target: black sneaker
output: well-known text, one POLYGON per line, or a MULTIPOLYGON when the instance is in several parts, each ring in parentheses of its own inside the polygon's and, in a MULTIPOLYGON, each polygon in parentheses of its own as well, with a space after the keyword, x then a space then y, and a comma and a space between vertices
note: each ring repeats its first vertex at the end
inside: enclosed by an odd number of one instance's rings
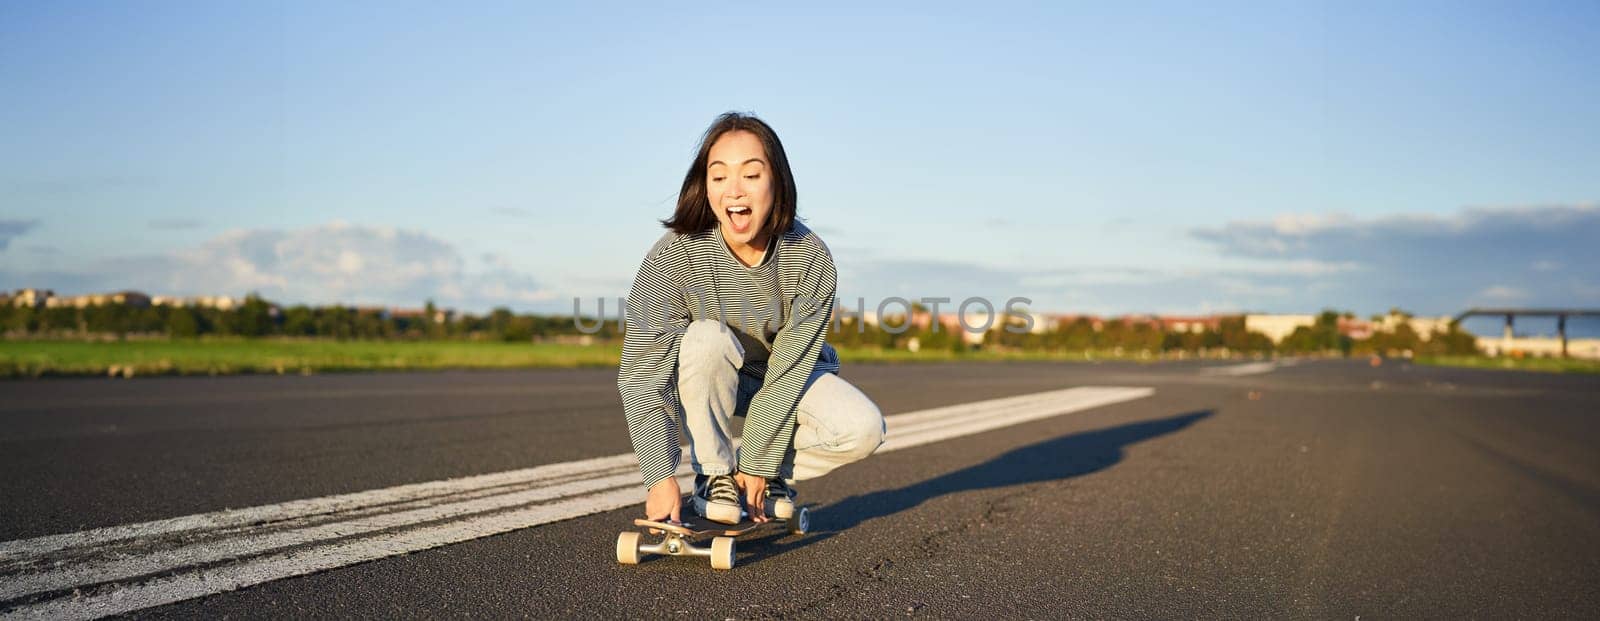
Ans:
POLYGON ((697 475, 693 502, 696 513, 709 520, 727 524, 735 524, 740 522, 742 515, 739 491, 733 475, 697 475))
POLYGON ((782 477, 774 477, 767 480, 767 497, 764 508, 767 514, 775 519, 788 520, 793 517, 796 505, 797 492, 785 482, 782 477))

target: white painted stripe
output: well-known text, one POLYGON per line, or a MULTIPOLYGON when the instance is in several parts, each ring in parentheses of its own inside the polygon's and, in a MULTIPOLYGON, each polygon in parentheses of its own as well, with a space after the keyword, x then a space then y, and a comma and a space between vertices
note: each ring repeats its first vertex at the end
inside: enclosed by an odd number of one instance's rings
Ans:
POLYGON ((1267 373, 1277 369, 1278 363, 1270 361, 1264 361, 1217 367, 1209 367, 1201 369, 1201 375, 1214 375, 1243 376, 1267 373))
POLYGON ((129 578, 168 570, 257 555, 264 552, 455 518, 636 485, 639 480, 635 467, 620 474, 508 494, 502 494, 442 505, 394 512, 257 535, 246 529, 241 536, 188 545, 181 543, 169 548, 159 548, 124 558, 113 558, 98 562, 69 565, 57 570, 24 575, 0 584, 0 600, 52 590, 129 578))
POLYGON ((0 544, 0 571, 11 561, 69 548, 96 546, 122 541, 279 522, 319 515, 329 515, 363 508, 444 496, 499 486, 515 485, 573 476, 591 476, 597 472, 623 468, 637 468, 637 463, 631 453, 503 472, 450 479, 233 510, 229 510, 8 542, 0 544))
MULTIPOLYGON (((635 475, 628 487, 515 511, 414 529, 402 532, 263 556, 220 567, 188 571, 102 592, 77 597, 67 596, 0 614, 0 619, 93 619, 243 588, 275 580, 303 575, 433 548, 638 504, 641 496, 635 475)), ((685 486, 692 484, 692 477, 684 477, 678 482, 685 486)))
POLYGON ((979 416, 955 416, 930 421, 921 420, 908 423, 896 417, 888 417, 889 433, 879 452, 897 450, 1074 412, 1150 396, 1154 393, 1153 388, 1089 387, 1055 393, 1055 399, 1039 402, 1023 402, 1012 408, 979 416))
MULTIPOLYGON (((0 612, 0 618, 96 618, 473 539, 638 504, 641 496, 636 457, 631 453, 505 472, 424 483, 0 543, 0 602, 74 588, 81 591, 0 612)), ((888 432, 882 453, 1152 395, 1151 388, 1081 387, 930 409, 887 417, 888 432)), ((676 472, 685 490, 693 483, 687 463, 676 472)))

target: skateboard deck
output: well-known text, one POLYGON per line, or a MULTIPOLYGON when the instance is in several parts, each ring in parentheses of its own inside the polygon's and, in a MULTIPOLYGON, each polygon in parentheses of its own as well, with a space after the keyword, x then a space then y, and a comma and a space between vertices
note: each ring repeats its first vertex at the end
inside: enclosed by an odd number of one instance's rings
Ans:
POLYGON ((701 556, 709 558, 711 566, 716 569, 731 569, 734 565, 736 538, 771 524, 783 524, 790 534, 804 534, 809 529, 809 513, 806 507, 798 507, 791 519, 759 523, 747 519, 737 524, 723 524, 707 521, 698 523, 680 522, 662 522, 640 519, 633 520, 635 526, 661 532, 663 538, 659 543, 647 544, 641 542, 642 532, 629 531, 619 534, 616 551, 619 564, 636 565, 645 553, 672 556, 701 556), (711 547, 699 546, 693 542, 708 536, 712 537, 711 547))
POLYGON ((713 534, 723 536, 736 537, 764 525, 747 519, 737 524, 722 524, 708 521, 697 524, 688 522, 659 522, 642 519, 634 519, 634 526, 653 528, 691 538, 699 538, 713 534), (702 525, 705 528, 695 528, 702 525))

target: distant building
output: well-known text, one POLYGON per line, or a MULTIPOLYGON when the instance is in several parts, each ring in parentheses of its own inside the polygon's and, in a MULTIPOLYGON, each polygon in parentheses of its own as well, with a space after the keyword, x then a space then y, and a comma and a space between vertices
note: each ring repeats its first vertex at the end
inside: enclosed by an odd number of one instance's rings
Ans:
POLYGON ((67 307, 80 309, 92 306, 123 305, 138 307, 146 307, 151 305, 152 298, 144 293, 135 291, 121 291, 121 292, 72 296, 54 297, 48 301, 47 306, 52 307, 67 307))
POLYGON ((835 309, 834 320, 842 323, 847 320, 852 321, 859 321, 864 325, 876 327, 881 323, 875 310, 870 308, 854 309, 848 307, 841 303, 836 305, 835 309))
POLYGON ((1246 314, 1245 319, 1245 327, 1247 331, 1260 333, 1266 336, 1274 343, 1279 343, 1297 328, 1302 327, 1312 327, 1315 323, 1317 316, 1308 314, 1298 315, 1246 314))
POLYGON ((214 308, 220 310, 231 310, 243 306, 243 300, 240 298, 235 298, 227 296, 200 296, 193 299, 196 306, 210 308, 214 308))
MULTIPOLYGON (((387 311, 387 317, 397 319, 423 319, 428 318, 427 308, 392 308, 387 311)), ((455 311, 444 309, 435 309, 431 319, 432 323, 441 324, 449 322, 454 315, 455 311)))
POLYGON ((29 288, 17 289, 11 297, 11 302, 14 306, 23 307, 39 308, 46 307, 50 299, 54 298, 54 290, 29 288))
POLYGON ((1371 338, 1374 332, 1374 324, 1369 321, 1341 316, 1338 320, 1337 325, 1337 329, 1340 334, 1355 340, 1365 340, 1371 338))
POLYGON ((1216 332, 1220 331, 1221 323, 1223 316, 1218 315, 1212 316, 1161 316, 1157 318, 1163 330, 1168 332, 1187 333, 1199 333, 1209 330, 1216 332))
POLYGON ((1034 312, 1026 312, 1025 314, 1032 320, 1032 326, 1030 332, 1034 334, 1040 334, 1056 330, 1060 325, 1055 316, 1034 312))
MULTIPOLYGON (((1488 356, 1546 357, 1560 357, 1562 352, 1561 339, 1553 337, 1537 337, 1521 336, 1508 339, 1502 336, 1480 336, 1475 338, 1476 346, 1488 356)), ((1570 357, 1593 360, 1600 360, 1600 339, 1570 339, 1567 344, 1567 352, 1570 357)))
POLYGON ((1427 338, 1436 333, 1447 333, 1454 319, 1450 316, 1432 317, 1417 317, 1396 313, 1389 313, 1378 320, 1377 329, 1387 332, 1393 332, 1402 325, 1409 325, 1420 337, 1427 338))
POLYGON ((220 310, 231 310, 243 305, 243 300, 226 296, 200 296, 188 297, 166 296, 154 296, 149 299, 152 306, 190 306, 202 308, 214 308, 220 310))
MULTIPOLYGON (((983 343, 985 330, 970 330, 962 325, 962 317, 956 308, 940 305, 938 316, 938 330, 947 333, 959 333, 965 344, 974 345, 983 343)), ((931 331, 933 323, 933 313, 926 311, 918 311, 912 314, 910 325, 917 329, 931 331)), ((982 309, 969 308, 965 317, 966 323, 974 328, 982 328, 988 319, 988 314, 982 309)), ((900 319, 893 319, 890 325, 897 325, 900 319)), ((997 326, 990 324, 987 329, 992 330, 997 326)))
POLYGON ((1152 325, 1160 327, 1160 322, 1158 317, 1154 315, 1140 314, 1129 314, 1115 318, 1114 320, 1126 327, 1145 326, 1152 325))
POLYGON ((1105 320, 1099 316, 1093 315, 1067 314, 1058 314, 1051 317, 1058 327, 1064 327, 1072 324, 1080 320, 1084 320, 1090 327, 1093 331, 1098 332, 1103 331, 1105 320))

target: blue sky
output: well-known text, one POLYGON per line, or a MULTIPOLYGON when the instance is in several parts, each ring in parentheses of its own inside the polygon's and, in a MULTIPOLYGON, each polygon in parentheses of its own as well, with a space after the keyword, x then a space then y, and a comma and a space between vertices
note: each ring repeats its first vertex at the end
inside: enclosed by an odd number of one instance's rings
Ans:
POLYGON ((1600 306, 1600 147, 1600 4, 1539 2, 1142 4, 1136 7, 1006 3, 846 5, 764 9, 617 5, 128 2, 0 4, 0 289, 39 285, 67 293, 135 287, 157 294, 261 292, 282 302, 416 304, 429 297, 465 309, 570 310, 572 297, 623 296, 644 251, 659 234, 700 132, 722 110, 754 111, 780 131, 796 173, 803 216, 834 249, 842 298, 1030 296, 1037 310, 1099 312, 1313 311, 1330 306, 1371 314, 1393 307, 1448 314, 1472 305, 1600 306))

